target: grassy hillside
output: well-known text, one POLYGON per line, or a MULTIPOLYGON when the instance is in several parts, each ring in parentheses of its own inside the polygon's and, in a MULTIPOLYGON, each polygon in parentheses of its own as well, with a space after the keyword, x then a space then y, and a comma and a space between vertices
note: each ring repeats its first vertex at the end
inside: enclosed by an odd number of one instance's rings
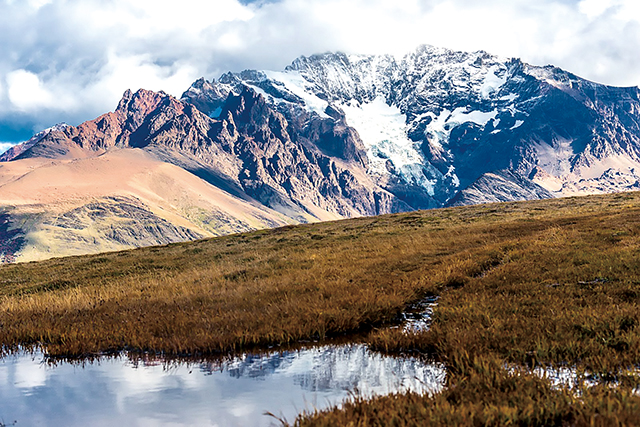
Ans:
POLYGON ((448 367, 448 389, 435 397, 393 396, 345 405, 345 410, 309 415, 296 421, 301 425, 408 425, 455 423, 465 425, 507 424, 536 425, 612 425, 640 423, 640 398, 632 390, 640 384, 632 368, 640 364, 640 193, 466 207, 280 228, 177 245, 0 267, 0 341, 7 347, 40 345, 53 355, 81 355, 122 349, 164 352, 168 354, 211 354, 368 330, 367 341, 375 348, 389 352, 420 352, 442 360, 448 367), (390 321, 408 304, 429 294, 440 295, 431 331, 410 335, 378 327, 390 321), (551 387, 549 382, 530 374, 528 368, 547 364, 572 367, 593 374, 605 385, 571 390, 551 387))

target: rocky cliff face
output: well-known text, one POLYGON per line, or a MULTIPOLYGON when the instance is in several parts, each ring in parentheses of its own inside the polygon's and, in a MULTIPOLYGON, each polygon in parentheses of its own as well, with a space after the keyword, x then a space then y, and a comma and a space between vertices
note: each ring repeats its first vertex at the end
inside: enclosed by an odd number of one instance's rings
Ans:
POLYGON ((504 202, 520 200, 535 200, 553 198, 553 194, 539 185, 510 170, 500 170, 502 171, 489 172, 484 174, 468 187, 456 194, 447 204, 449 206, 461 206, 488 203, 504 202))
MULTIPOLYGON (((465 53, 424 46, 400 59, 390 56, 359 56, 331 53, 296 59, 284 72, 252 71, 226 74, 216 81, 197 80, 178 100, 160 92, 127 92, 114 112, 80 125, 49 131, 12 158, 76 156, 97 153, 118 147, 142 147, 209 180, 238 196, 255 200, 299 220, 320 219, 326 214, 343 217, 447 206, 456 197, 489 173, 508 171, 499 175, 515 186, 546 189, 532 193, 513 191, 513 197, 542 197, 636 189, 640 167, 640 96, 638 88, 617 88, 594 84, 555 67, 533 67, 515 59, 502 59, 483 52, 465 53)), ((485 192, 496 186, 483 186, 485 192)))
POLYGON ((0 162, 5 162, 13 160, 18 158, 26 151, 33 147, 50 133, 53 132, 59 132, 63 131, 68 125, 64 123, 60 123, 50 128, 44 130, 38 133, 28 140, 20 144, 14 146, 9 149, 0 155, 0 162))

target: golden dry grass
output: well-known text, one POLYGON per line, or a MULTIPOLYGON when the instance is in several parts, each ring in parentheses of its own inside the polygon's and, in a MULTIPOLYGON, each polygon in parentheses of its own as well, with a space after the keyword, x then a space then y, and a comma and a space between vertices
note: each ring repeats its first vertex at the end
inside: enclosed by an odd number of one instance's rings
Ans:
MULTIPOLYGON (((508 300, 510 287, 520 286, 517 274, 529 274, 537 292, 563 294, 578 281, 624 273, 628 284, 639 277, 631 260, 636 256, 639 206, 637 193, 610 196, 482 206, 419 212, 276 229, 176 245, 7 266, 0 268, 0 341, 5 345, 43 345, 51 354, 78 355, 125 348, 172 353, 210 353, 352 332, 390 321, 408 303, 428 293, 440 293, 444 288, 490 283, 501 287, 500 296, 508 300), (612 266, 591 243, 583 238, 589 235, 622 261, 612 266), (500 270, 478 280, 482 272, 498 265, 500 270), (557 281, 566 282, 570 287, 545 288, 557 281), (562 245, 568 245, 569 254, 557 252, 562 245)), ((480 288, 473 292, 444 294, 437 318, 456 317, 457 303, 449 304, 447 298, 469 298, 465 303, 480 307, 494 300, 480 288)), ((524 322, 522 314, 534 309, 525 305, 511 316, 518 325, 524 322)), ((469 319, 472 325, 481 319, 469 319)))
POLYGON ((433 397, 399 395, 355 402, 337 410, 304 416, 296 422, 301 425, 436 425, 446 423, 465 425, 619 425, 639 423, 640 398, 631 391, 640 381, 628 369, 640 365, 640 192, 611 195, 445 209, 282 228, 177 245, 0 267, 0 340, 7 350, 21 346, 41 346, 52 355, 78 356, 122 349, 193 355, 214 354, 369 330, 368 343, 381 351, 427 353, 445 363, 449 373, 447 390, 433 397), (509 364, 527 366, 568 364, 595 374, 614 385, 576 391, 553 388, 548 382, 525 373, 517 376, 504 368, 509 364), (440 296, 431 331, 408 335, 382 326, 393 320, 407 304, 434 293, 440 296))

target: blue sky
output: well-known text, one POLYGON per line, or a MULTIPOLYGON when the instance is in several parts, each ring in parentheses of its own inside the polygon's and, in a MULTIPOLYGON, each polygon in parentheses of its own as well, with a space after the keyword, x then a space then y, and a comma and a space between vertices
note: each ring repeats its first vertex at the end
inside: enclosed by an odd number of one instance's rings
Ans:
POLYGON ((196 79, 203 76, 211 80, 227 70, 236 71, 249 68, 281 69, 298 56, 337 50, 354 53, 382 53, 403 54, 424 43, 460 50, 483 50, 507 57, 517 57, 536 65, 555 64, 591 80, 614 85, 640 85, 640 3, 636 0, 370 0, 214 0, 153 1, 148 0, 0 0, 0 151, 11 143, 27 139, 35 132, 62 121, 75 125, 114 109, 123 92, 128 88, 162 90, 178 96, 196 79))

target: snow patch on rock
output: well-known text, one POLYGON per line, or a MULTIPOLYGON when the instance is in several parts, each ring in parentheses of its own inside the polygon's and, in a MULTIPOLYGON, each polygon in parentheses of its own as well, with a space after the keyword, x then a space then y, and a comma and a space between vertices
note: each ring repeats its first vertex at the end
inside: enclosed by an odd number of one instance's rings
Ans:
POLYGON ((483 127, 490 121, 493 120, 497 117, 498 113, 497 109, 487 112, 478 111, 476 110, 468 111, 468 107, 458 107, 454 111, 448 119, 447 122, 451 127, 461 124, 471 122, 479 125, 483 127))
POLYGON ((555 141, 553 146, 546 143, 539 143, 534 146, 537 153, 538 161, 538 167, 542 169, 550 175, 558 177, 571 173, 571 160, 574 155, 572 144, 572 140, 563 139, 555 141))
POLYGON ((481 96, 485 99, 489 98, 492 93, 498 92, 501 87, 507 82, 507 77, 506 73, 502 73, 502 78, 495 73, 501 69, 497 66, 492 66, 488 71, 486 75, 483 83, 480 89, 481 96))
POLYGON ((445 109, 441 111, 439 115, 430 112, 425 115, 433 119, 426 128, 425 135, 428 137, 432 147, 439 151, 444 151, 444 147, 448 144, 451 131, 457 126, 466 123, 474 123, 482 127, 486 126, 488 122, 494 120, 494 126, 497 126, 499 119, 497 119, 498 112, 497 108, 489 112, 476 111, 476 110, 469 111, 467 107, 459 107, 452 111, 445 109))
POLYGON ((303 100, 308 110, 316 113, 322 117, 326 118, 330 117, 325 112, 328 105, 327 101, 323 100, 316 95, 312 93, 309 82, 297 71, 287 71, 283 72, 271 71, 265 71, 265 73, 269 79, 283 83, 286 89, 303 100))

